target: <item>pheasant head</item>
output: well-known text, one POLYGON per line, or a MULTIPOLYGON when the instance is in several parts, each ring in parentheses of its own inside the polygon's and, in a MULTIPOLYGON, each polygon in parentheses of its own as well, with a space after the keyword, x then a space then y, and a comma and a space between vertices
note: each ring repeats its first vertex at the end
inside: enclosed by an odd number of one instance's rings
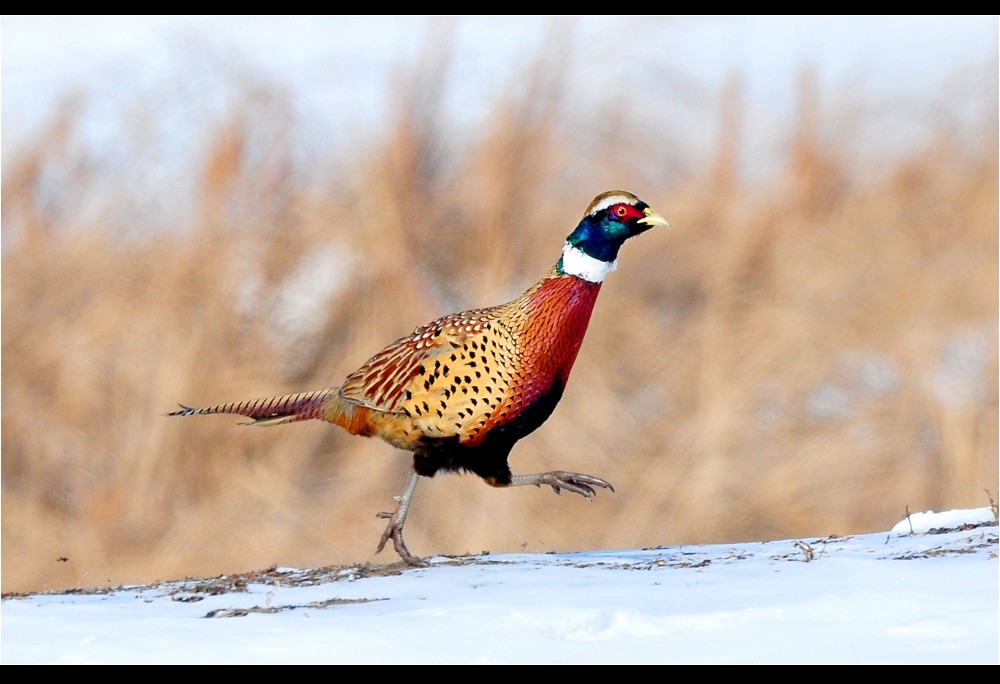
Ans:
POLYGON ((599 283, 616 268, 619 249, 626 240, 657 225, 669 226, 668 222, 645 203, 630 193, 623 191, 609 191, 597 196, 588 207, 582 219, 574 231, 568 236, 557 268, 560 273, 576 276, 590 282, 599 283))

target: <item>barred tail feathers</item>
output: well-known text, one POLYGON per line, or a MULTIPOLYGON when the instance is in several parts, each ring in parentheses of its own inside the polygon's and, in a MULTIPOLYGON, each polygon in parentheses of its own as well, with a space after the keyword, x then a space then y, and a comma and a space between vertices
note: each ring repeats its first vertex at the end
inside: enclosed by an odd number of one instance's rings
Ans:
POLYGON ((166 415, 171 416, 180 416, 222 414, 232 414, 244 416, 253 419, 248 425, 265 426, 276 425, 311 419, 322 419, 325 404, 330 397, 337 395, 338 387, 308 392, 196 408, 181 404, 179 409, 166 415))

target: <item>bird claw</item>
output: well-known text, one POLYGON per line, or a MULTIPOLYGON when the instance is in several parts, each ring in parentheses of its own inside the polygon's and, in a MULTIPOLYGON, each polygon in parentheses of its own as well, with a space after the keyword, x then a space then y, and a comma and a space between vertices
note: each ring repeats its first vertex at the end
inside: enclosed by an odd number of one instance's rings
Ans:
POLYGON ((608 482, 602 479, 585 474, 566 471, 553 471, 531 475, 514 476, 511 485, 519 485, 532 484, 537 486, 546 485, 551 487, 556 493, 561 495, 562 490, 578 494, 590 500, 596 493, 596 488, 604 488, 614 493, 614 487, 608 482))
POLYGON ((402 535, 403 526, 397 518, 395 513, 379 512, 376 517, 390 520, 390 521, 381 537, 376 550, 376 554, 380 553, 384 548, 389 539, 393 539, 394 549, 406 564, 415 567, 427 567, 429 563, 413 555, 407 548, 402 535))

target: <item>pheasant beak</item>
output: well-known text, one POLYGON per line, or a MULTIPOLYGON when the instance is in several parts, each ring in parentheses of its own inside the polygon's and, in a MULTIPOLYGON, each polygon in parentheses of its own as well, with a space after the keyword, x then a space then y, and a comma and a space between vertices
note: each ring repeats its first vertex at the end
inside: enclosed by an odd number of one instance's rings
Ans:
POLYGON ((644 218, 638 220, 638 223, 647 225, 647 226, 652 227, 655 225, 661 225, 669 228, 670 226, 669 222, 661 215, 647 206, 643 211, 644 215, 644 218))

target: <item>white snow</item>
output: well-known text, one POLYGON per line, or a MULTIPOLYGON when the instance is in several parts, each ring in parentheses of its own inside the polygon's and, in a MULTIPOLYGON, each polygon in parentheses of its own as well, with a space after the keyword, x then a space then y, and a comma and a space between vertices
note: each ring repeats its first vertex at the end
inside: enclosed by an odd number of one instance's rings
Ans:
POLYGON ((307 570, 280 568, 257 574, 243 587, 238 576, 203 582, 193 580, 92 592, 9 597, 2 601, 0 653, 3 663, 940 663, 998 663, 998 528, 991 509, 913 514, 914 534, 905 521, 888 533, 754 543, 541 555, 531 554, 434 559, 430 568, 394 568, 399 574, 380 575, 383 565, 307 570))
POLYGON ((921 533, 936 529, 956 527, 965 524, 973 524, 995 520, 993 513, 989 508, 971 510, 959 510, 936 513, 932 511, 913 513, 909 515, 894 526, 890 532, 896 533, 907 532, 921 533))

